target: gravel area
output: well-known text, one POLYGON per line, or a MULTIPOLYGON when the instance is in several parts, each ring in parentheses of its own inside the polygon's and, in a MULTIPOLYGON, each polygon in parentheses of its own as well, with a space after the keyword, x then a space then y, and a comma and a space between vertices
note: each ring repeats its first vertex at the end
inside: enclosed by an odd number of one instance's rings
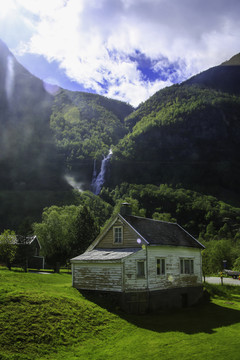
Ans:
MULTIPOLYGON (((240 280, 231 278, 230 277, 228 278, 223 278, 223 284, 234 285, 240 285, 240 280)), ((221 278, 219 277, 206 277, 206 282, 214 284, 221 284, 221 278)))

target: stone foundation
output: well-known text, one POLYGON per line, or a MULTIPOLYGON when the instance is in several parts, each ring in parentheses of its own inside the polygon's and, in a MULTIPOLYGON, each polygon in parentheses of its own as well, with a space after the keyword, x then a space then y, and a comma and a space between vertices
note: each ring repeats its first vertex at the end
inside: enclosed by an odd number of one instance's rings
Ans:
POLYGON ((112 308, 120 307, 125 312, 135 314, 143 314, 147 312, 153 312, 160 309, 181 308, 194 305, 201 301, 203 294, 203 286, 197 286, 195 287, 191 287, 175 288, 166 290, 148 291, 126 292, 94 291, 80 291, 87 297, 94 301, 94 300, 101 305, 103 304, 112 308))

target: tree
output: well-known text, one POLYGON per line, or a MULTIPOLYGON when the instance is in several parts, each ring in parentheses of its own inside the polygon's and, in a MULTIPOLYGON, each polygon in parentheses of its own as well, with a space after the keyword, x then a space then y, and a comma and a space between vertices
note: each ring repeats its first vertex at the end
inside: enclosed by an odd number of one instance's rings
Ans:
POLYGON ((73 206, 66 206, 62 207, 54 206, 44 209, 42 216, 42 223, 34 223, 34 230, 36 235, 37 235, 42 247, 42 252, 46 259, 46 262, 53 266, 56 272, 58 270, 60 265, 64 265, 67 259, 69 259, 71 250, 71 244, 74 240, 74 231, 75 227, 74 225, 76 220, 77 212, 78 207, 71 205, 73 206))
POLYGON ((82 253, 95 238, 99 230, 97 222, 88 207, 84 206, 76 206, 72 205, 61 207, 54 206, 45 209, 42 215, 42 223, 38 223, 34 224, 34 230, 41 244, 43 253, 46 259, 46 262, 53 266, 56 272, 58 270, 60 265, 65 265, 70 258, 82 253))
POLYGON ((99 232, 99 227, 92 213, 87 206, 82 206, 84 207, 79 207, 78 213, 76 218, 75 227, 75 235, 74 242, 71 247, 72 249, 71 254, 72 256, 76 256, 84 252, 94 239, 95 239, 99 232))
POLYGON ((221 240, 212 240, 203 244, 207 247, 203 252, 203 271, 204 275, 216 273, 223 270, 223 260, 227 260, 227 266, 231 269, 237 256, 238 250, 232 246, 231 241, 223 239, 221 240))
POLYGON ((5 230, 0 236, 0 257, 4 263, 5 263, 9 270, 11 270, 11 267, 15 257, 17 248, 16 241, 16 236, 14 231, 9 230, 5 230))
POLYGON ((172 217, 170 213, 164 213, 154 212, 152 216, 153 219, 155 220, 159 220, 168 222, 172 222, 175 223, 176 221, 176 219, 172 217))

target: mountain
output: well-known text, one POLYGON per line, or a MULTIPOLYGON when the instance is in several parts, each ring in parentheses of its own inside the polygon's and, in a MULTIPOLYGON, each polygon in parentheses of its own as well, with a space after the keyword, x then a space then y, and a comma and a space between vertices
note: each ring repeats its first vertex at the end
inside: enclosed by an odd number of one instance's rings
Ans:
POLYGON ((19 64, 4 43, 0 42, 0 227, 0 231, 7 227, 16 230, 20 224, 39 220, 44 206, 71 204, 76 202, 71 188, 91 189, 92 174, 100 171, 103 158, 112 150, 113 154, 109 161, 104 184, 111 190, 123 183, 160 185, 167 184, 214 195, 221 199, 240 205, 239 179, 240 175, 240 155, 239 151, 240 135, 240 73, 239 54, 222 64, 197 75, 179 85, 175 85, 159 91, 136 109, 125 103, 94 94, 75 92, 59 89, 53 93, 49 93, 41 80, 36 78, 19 64))
POLYGON ((191 78, 184 83, 188 85, 193 85, 195 84, 204 88, 213 89, 231 94, 240 95, 240 54, 233 57, 229 60, 218 66, 209 69, 191 78))
POLYGON ((131 183, 146 183, 157 184, 166 183, 176 185, 180 184, 186 188, 213 194, 222 198, 230 197, 239 204, 240 200, 239 180, 240 172, 240 155, 239 151, 240 137, 240 66, 236 65, 232 66, 221 65, 195 76, 184 83, 160 90, 125 119, 129 132, 113 150, 113 155, 111 165, 111 178, 108 182, 115 184, 124 181, 131 183))
POLYGON ((222 65, 226 66, 230 66, 234 65, 235 66, 239 66, 240 64, 240 53, 237 54, 233 56, 233 57, 226 61, 221 64, 222 65))
POLYGON ((91 182, 94 159, 100 159, 127 131, 123 119, 134 110, 130 105, 98 95, 73 92, 61 89, 53 94, 48 92, 44 83, 27 71, 24 67, 20 65, 4 43, 0 40, 0 183, 0 230, 7 228, 15 229, 26 218, 30 217, 30 221, 34 221, 39 218, 44 207, 55 204, 59 205, 71 202, 72 198, 71 192, 72 188, 66 180, 68 175, 79 175, 82 182, 88 187, 91 182))
POLYGON ((123 102, 106 98, 102 96, 94 94, 79 92, 73 92, 62 89, 55 97, 50 120, 50 126, 54 136, 55 142, 59 153, 64 160, 66 172, 72 178, 76 184, 81 184, 81 189, 88 189, 92 180, 94 166, 94 162, 98 171, 100 170, 101 162, 104 156, 108 154, 110 148, 118 143, 121 138, 129 131, 124 122, 124 118, 134 111, 133 107, 123 102))
POLYGON ((59 166, 58 156, 54 145, 49 127, 49 118, 53 99, 45 90, 41 80, 37 79, 19 64, 4 44, 0 42, 0 106, 1 110, 0 115, 0 151, 1 155, 0 160, 1 171, 0 176, 0 190, 13 190, 24 189, 28 190, 39 189, 51 189, 62 188, 61 171, 61 166, 59 166))

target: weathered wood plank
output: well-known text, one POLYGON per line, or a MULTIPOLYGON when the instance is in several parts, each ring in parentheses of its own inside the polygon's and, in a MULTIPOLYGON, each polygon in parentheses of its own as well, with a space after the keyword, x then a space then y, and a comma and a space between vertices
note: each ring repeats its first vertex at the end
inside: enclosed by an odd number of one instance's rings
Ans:
POLYGON ((113 227, 111 227, 104 237, 99 243, 96 248, 123 248, 141 248, 142 245, 137 242, 138 236, 134 231, 119 220, 115 222, 114 226, 122 226, 123 228, 123 243, 119 244, 114 244, 113 235, 113 227))
POLYGON ((74 278, 73 286, 79 289, 97 290, 108 291, 106 290, 113 291, 122 291, 122 270, 120 262, 119 264, 98 264, 100 265, 94 264, 73 264, 73 280, 74 278))

